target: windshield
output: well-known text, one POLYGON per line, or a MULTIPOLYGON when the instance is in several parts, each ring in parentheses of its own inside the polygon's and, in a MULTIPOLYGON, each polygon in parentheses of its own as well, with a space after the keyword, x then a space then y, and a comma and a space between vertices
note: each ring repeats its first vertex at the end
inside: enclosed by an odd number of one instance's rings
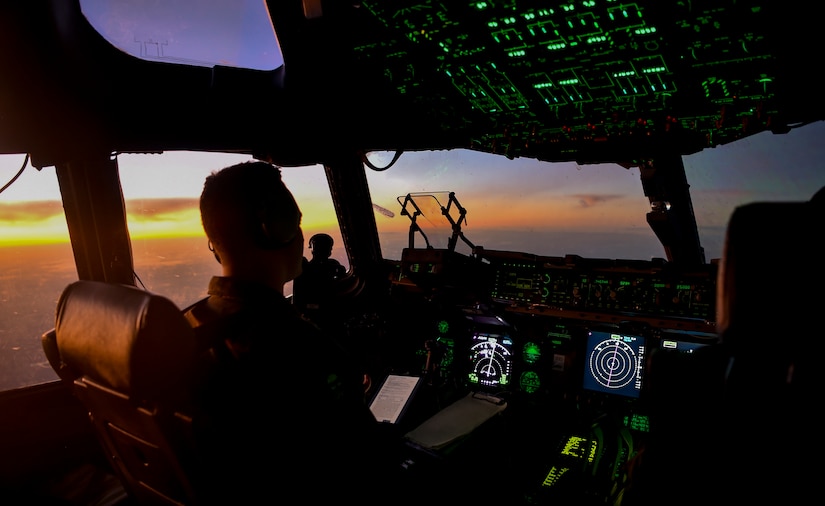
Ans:
MULTIPOLYGON (((466 150, 403 153, 392 167, 384 171, 367 171, 373 204, 393 211, 393 217, 377 211, 376 219, 381 237, 382 252, 386 258, 399 259, 402 249, 409 246, 408 233, 411 219, 402 215, 404 199, 409 192, 423 212, 417 220, 434 247, 445 247, 452 232, 450 223, 441 214, 441 207, 448 207, 450 192, 455 193, 451 211, 456 222, 459 205, 466 210, 460 230, 472 244, 488 249, 522 251, 540 255, 557 256, 574 253, 584 256, 635 258, 647 259, 664 255, 661 245, 644 220, 650 205, 642 192, 638 169, 628 169, 612 164, 578 166, 574 163, 550 163, 529 159, 514 159, 466 150)), ((377 167, 392 158, 393 153, 371 153, 370 158, 377 167)), ((463 240, 458 240, 456 251, 467 253, 469 249, 463 240)), ((424 247, 423 237, 419 235, 416 247, 424 247)))
MULTIPOLYGON (((405 152, 386 170, 366 170, 384 258, 400 259, 402 249, 410 246, 411 236, 415 247, 446 248, 453 233, 451 222, 442 213, 453 192, 452 219, 458 221, 458 209, 465 209, 459 232, 472 244, 490 250, 516 251, 548 256, 578 255, 582 257, 649 260, 666 256, 663 246, 645 220, 652 205, 643 190, 639 168, 611 164, 579 165, 575 163, 551 163, 528 159, 513 159, 466 150, 405 152), (411 225, 421 228, 410 235, 411 225)), ((727 221, 735 207, 748 202, 808 200, 825 182, 825 173, 819 165, 825 150, 819 140, 825 135, 825 124, 819 122, 778 136, 767 131, 744 140, 682 157, 700 238, 707 263, 721 258, 727 221)), ((397 155, 393 152, 374 152, 367 157, 372 165, 384 169, 397 155)), ((456 241, 456 252, 469 253, 471 249, 461 237, 456 241)))

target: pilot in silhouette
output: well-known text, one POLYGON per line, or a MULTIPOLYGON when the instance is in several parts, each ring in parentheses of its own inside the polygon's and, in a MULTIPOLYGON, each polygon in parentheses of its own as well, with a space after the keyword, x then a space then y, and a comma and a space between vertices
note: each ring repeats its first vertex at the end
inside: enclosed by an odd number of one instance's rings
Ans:
POLYGON ((344 276, 346 272, 344 267, 335 259, 331 257, 334 241, 330 235, 323 233, 319 233, 312 236, 309 241, 308 245, 312 253, 312 258, 308 262, 304 262, 304 274, 309 269, 330 280, 337 280, 344 276))
POLYGON ((312 253, 312 259, 303 258, 301 275, 295 279, 293 286, 293 304, 304 316, 323 326, 323 320, 330 312, 336 290, 337 282, 345 276, 346 271, 342 264, 335 259, 331 257, 334 241, 330 235, 323 233, 317 233, 310 238, 308 245, 312 253))
POLYGON ((223 272, 209 281, 208 296, 184 311, 207 350, 199 399, 202 411, 196 434, 206 445, 203 458, 204 480, 210 487, 210 504, 248 504, 274 501, 275 495, 304 494, 302 502, 333 503, 347 498, 370 505, 382 499, 374 483, 363 480, 364 476, 381 476, 393 469, 383 436, 364 399, 363 373, 345 348, 299 314, 284 295, 284 285, 301 274, 303 245, 300 209, 282 180, 279 168, 268 163, 253 161, 227 167, 206 177, 200 200, 201 219, 212 250, 223 272))

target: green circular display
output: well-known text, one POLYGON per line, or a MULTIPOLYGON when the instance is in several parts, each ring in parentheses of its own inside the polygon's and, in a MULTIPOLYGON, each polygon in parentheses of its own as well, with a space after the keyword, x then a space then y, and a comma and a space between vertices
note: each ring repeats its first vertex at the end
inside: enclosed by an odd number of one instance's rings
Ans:
POLYGON ((540 357, 541 353, 540 347, 537 343, 531 342, 527 342, 523 348, 523 360, 527 363, 531 364, 537 362, 540 357))
POLYGON ((541 385, 541 381, 539 376, 536 372, 532 371, 526 371, 521 374, 519 382, 521 388, 523 392, 529 393, 533 393, 537 391, 541 385))

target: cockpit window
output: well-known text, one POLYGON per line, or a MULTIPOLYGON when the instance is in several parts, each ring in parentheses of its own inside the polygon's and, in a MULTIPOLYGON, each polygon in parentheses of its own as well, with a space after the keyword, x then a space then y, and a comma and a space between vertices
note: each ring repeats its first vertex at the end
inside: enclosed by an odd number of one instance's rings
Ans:
POLYGON ((214 0, 209 2, 209 8, 204 8, 201 0, 80 0, 81 10, 90 23, 109 43, 128 54, 145 60, 210 67, 218 65, 259 70, 273 70, 283 66, 283 57, 264 0, 214 0))

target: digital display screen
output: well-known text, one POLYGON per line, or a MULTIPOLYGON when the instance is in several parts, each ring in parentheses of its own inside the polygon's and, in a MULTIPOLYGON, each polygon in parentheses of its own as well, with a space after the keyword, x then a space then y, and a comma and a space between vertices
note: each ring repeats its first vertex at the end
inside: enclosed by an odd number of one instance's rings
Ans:
POLYGON ((477 332, 473 334, 470 349, 470 370, 468 376, 468 383, 490 389, 502 389, 509 386, 512 380, 513 356, 513 341, 508 335, 492 333, 477 332))
POLYGON ((590 331, 587 336, 583 388, 593 391, 619 395, 634 398, 638 398, 641 392, 646 350, 644 336, 624 334, 610 331, 590 331))
POLYGON ((708 345, 705 343, 701 343, 686 341, 662 339, 660 346, 662 349, 675 351, 683 353, 692 353, 698 348, 708 345))
POLYGON ((503 263, 495 273, 495 279, 491 295, 495 299, 518 302, 533 303, 542 303, 542 290, 541 275, 536 266, 532 264, 503 263))

